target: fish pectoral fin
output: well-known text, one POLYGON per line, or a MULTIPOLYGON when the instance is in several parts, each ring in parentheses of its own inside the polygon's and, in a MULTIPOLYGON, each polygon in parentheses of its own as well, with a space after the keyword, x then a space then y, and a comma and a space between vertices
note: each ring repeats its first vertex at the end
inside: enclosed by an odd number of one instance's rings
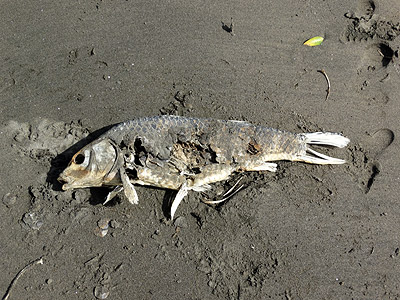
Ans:
POLYGON ((138 197, 135 189, 124 169, 121 168, 120 171, 120 175, 123 186, 124 193, 128 200, 131 204, 138 204, 138 197))
POLYGON ((188 193, 188 189, 187 182, 184 182, 178 191, 172 203, 171 208, 171 220, 173 220, 174 216, 175 213, 179 205, 183 199, 188 193))
POLYGON ((103 205, 104 205, 114 198, 117 194, 118 194, 123 190, 123 186, 116 186, 113 190, 109 192, 104 202, 103 201, 103 205))

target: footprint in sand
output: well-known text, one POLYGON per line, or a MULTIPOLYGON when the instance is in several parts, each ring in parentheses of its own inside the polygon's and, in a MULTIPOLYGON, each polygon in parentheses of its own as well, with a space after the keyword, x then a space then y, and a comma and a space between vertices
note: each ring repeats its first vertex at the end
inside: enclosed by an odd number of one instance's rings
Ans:
POLYGON ((377 131, 371 135, 365 143, 366 146, 374 159, 377 159, 383 151, 391 145, 394 140, 394 132, 389 129, 385 128, 377 131))
POLYGON ((360 0, 358 3, 357 8, 357 12, 359 12, 359 13, 369 17, 372 17, 375 11, 376 6, 374 1, 370 0, 360 0))
POLYGON ((349 149, 351 156, 349 170, 366 194, 369 192, 376 178, 379 174, 381 170, 381 167, 379 163, 379 159, 382 153, 391 145, 395 138, 394 133, 392 130, 385 128, 377 131, 368 137, 363 143, 364 146, 360 145, 356 145, 349 149))

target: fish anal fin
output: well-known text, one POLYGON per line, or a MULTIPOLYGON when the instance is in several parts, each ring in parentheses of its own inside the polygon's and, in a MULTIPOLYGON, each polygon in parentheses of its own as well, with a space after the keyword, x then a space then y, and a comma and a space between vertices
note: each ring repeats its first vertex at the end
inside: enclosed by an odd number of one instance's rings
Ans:
POLYGON ((179 205, 183 199, 188 193, 188 189, 187 182, 184 182, 178 191, 172 203, 171 208, 171 220, 173 220, 174 216, 175 213, 179 205))

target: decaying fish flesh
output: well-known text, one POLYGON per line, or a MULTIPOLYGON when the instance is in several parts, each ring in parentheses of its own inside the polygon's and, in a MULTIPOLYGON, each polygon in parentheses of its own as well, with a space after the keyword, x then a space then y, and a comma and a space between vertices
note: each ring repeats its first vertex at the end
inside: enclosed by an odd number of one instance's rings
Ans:
POLYGON ((116 125, 97 139, 76 153, 66 169, 60 174, 59 181, 63 183, 63 190, 88 187, 111 186, 115 187, 106 198, 106 202, 123 190, 130 203, 138 203, 138 197, 134 187, 135 184, 164 188, 178 191, 171 208, 171 219, 179 204, 189 190, 202 191, 209 189, 210 184, 228 179, 232 173, 247 171, 276 171, 277 165, 271 161, 281 160, 298 161, 314 164, 344 164, 344 160, 327 156, 312 149, 309 145, 323 145, 343 148, 349 143, 349 139, 337 133, 316 132, 312 133, 292 133, 262 126, 257 126, 241 121, 229 121, 180 117, 176 116, 157 116, 128 121, 116 125))

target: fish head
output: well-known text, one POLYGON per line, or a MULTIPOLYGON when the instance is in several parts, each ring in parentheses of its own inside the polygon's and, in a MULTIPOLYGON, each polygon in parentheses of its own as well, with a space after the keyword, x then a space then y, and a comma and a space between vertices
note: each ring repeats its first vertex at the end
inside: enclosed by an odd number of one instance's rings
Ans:
POLYGON ((118 161, 118 152, 117 147, 109 140, 103 139, 97 142, 97 140, 89 144, 76 153, 72 158, 66 169, 59 176, 58 181, 63 184, 62 189, 65 190, 88 187, 98 187, 111 181, 115 176, 118 170, 116 170, 118 161))

